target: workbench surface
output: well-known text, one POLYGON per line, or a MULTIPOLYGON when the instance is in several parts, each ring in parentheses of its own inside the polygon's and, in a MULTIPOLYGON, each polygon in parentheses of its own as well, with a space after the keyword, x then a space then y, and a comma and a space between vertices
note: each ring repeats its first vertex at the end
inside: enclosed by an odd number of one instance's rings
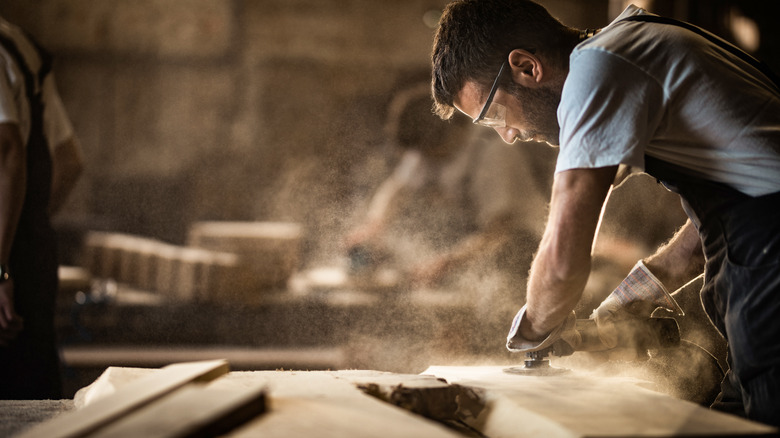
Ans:
MULTIPOLYGON (((356 437, 374 436, 378 437, 547 436, 573 437, 606 436, 768 436, 777 431, 769 427, 717 412, 648 389, 648 382, 630 378, 604 376, 575 370, 558 376, 520 376, 506 373, 503 366, 433 366, 420 375, 363 370, 321 371, 269 371, 212 373, 205 379, 194 376, 193 382, 171 390, 173 395, 148 400, 133 408, 128 400, 167 381, 164 373, 179 378, 182 372, 171 373, 170 367, 159 369, 112 367, 90 386, 81 390, 73 400, 53 401, 0 402, 4 437, 23 430, 22 438, 41 436, 36 430, 47 433, 78 427, 121 405, 126 412, 85 436, 128 436, 143 432, 143 436, 175 436, 172 427, 205 427, 199 418, 216 418, 213 410, 225 411, 230 395, 251 394, 255 413, 238 419, 220 414, 219 422, 232 421, 224 435, 232 437, 266 436, 299 437, 321 436, 356 437), (10 418, 7 407, 39 408, 38 418, 10 418), (95 412, 94 418, 79 416, 80 412, 95 412), (186 397, 173 397, 187 389, 186 397)), ((175 365, 187 367, 211 366, 208 361, 175 365)))

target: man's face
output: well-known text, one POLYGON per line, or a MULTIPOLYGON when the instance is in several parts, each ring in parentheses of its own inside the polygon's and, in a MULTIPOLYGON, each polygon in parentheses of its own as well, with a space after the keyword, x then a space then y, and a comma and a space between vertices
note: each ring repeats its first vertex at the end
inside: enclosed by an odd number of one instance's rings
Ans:
MULTIPOLYGON (((499 89, 492 100, 506 107, 505 127, 493 127, 506 143, 512 144, 515 140, 545 142, 555 147, 559 144, 559 128, 556 115, 558 106, 560 102, 560 92, 548 87, 530 88, 522 87, 513 83, 507 91, 499 89)), ((455 107, 465 114, 473 119, 479 114, 487 98, 487 94, 474 82, 470 81, 459 92, 454 101, 455 107)))

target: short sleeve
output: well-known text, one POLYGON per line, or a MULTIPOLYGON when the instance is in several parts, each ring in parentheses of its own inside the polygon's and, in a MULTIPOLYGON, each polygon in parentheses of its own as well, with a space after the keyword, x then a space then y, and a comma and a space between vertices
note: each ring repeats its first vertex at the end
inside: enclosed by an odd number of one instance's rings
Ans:
POLYGON ((572 56, 570 72, 563 89, 561 103, 558 110, 558 118, 560 126, 560 150, 555 172, 578 168, 596 168, 622 164, 637 168, 644 169, 644 151, 662 119, 663 89, 657 81, 634 65, 619 57, 598 48, 577 50, 572 56))

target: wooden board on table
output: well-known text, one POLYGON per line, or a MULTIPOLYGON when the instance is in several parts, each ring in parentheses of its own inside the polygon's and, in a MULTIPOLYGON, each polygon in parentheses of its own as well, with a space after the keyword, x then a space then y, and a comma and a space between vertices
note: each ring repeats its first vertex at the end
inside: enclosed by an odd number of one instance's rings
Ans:
POLYGON ((636 379, 598 375, 582 371, 573 370, 563 375, 529 376, 506 373, 502 366, 466 367, 432 366, 421 374, 444 378, 447 382, 477 389, 481 392, 483 409, 476 410, 472 416, 464 421, 485 435, 492 437, 506 436, 587 437, 756 436, 774 435, 778 431, 771 427, 707 409, 699 405, 650 390, 647 382, 636 379))
POLYGON ((77 410, 69 412, 32 428, 19 436, 19 438, 44 437, 49 438, 82 437, 119 418, 192 382, 208 382, 229 372, 228 362, 221 360, 209 361, 173 364, 151 373, 116 391, 103 397, 97 402, 90 403, 77 410))
POLYGON ((203 385, 188 385, 150 404, 128 414, 89 435, 90 438, 134 438, 139 437, 150 438, 203 437, 220 436, 265 412, 265 386, 255 385, 228 390, 214 388, 203 385))
MULTIPOLYGON (((451 386, 431 376, 406 375, 367 370, 347 370, 343 371, 272 371, 232 372, 207 384, 209 390, 225 394, 245 391, 249 388, 265 388, 266 412, 225 435, 231 437, 265 436, 270 437, 369 437, 373 436, 390 437, 417 436, 451 438, 461 436, 438 422, 416 414, 452 419, 456 408, 454 394, 446 394, 451 386)), ((133 386, 155 370, 126 367, 112 367, 91 385, 77 394, 77 404, 88 406, 102 401, 88 395, 105 393, 133 386)), ((153 419, 142 419, 145 415, 142 410, 122 418, 121 422, 129 421, 128 425, 99 429, 99 433, 106 432, 105 436, 118 436, 125 431, 139 431, 145 421, 157 421, 153 419)), ((167 397, 149 406, 149 415, 160 412, 161 403, 167 402, 167 397)), ((181 403, 200 403, 196 401, 167 403, 173 406, 171 417, 182 411, 181 403)), ((180 390, 170 397, 179 399, 179 394, 187 394, 180 390)), ((156 426, 159 431, 169 426, 164 424, 156 426)), ((186 424, 195 418, 183 420, 186 424)), ((194 398, 182 395, 186 399, 194 398)))
POLYGON ((223 385, 242 385, 242 380, 255 382, 262 381, 267 384, 269 391, 269 411, 263 415, 227 435, 232 438, 261 436, 266 437, 303 438, 316 437, 409 437, 454 438, 463 436, 441 424, 383 401, 360 390, 355 382, 362 381, 369 382, 388 373, 362 371, 361 377, 349 372, 308 371, 304 372, 288 371, 260 371, 256 372, 235 372, 216 383, 223 385))

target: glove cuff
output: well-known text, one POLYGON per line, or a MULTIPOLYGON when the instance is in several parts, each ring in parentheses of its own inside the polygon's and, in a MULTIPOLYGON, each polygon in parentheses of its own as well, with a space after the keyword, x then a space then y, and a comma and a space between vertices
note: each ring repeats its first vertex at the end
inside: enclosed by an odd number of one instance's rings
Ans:
POLYGON ((522 320, 525 316, 527 305, 523 305, 514 318, 508 335, 506 345, 508 350, 514 352, 526 352, 542 350, 551 346, 561 339, 565 337, 564 341, 574 346, 579 345, 580 341, 579 334, 574 330, 575 322, 575 315, 573 311, 571 313, 563 323, 554 329, 541 341, 531 341, 524 338, 520 333, 520 325, 522 320))
POLYGON ((657 277, 655 277, 640 259, 636 264, 630 273, 612 293, 608 299, 612 299, 623 306, 635 301, 647 301, 681 316, 685 315, 683 311, 675 300, 657 277))

